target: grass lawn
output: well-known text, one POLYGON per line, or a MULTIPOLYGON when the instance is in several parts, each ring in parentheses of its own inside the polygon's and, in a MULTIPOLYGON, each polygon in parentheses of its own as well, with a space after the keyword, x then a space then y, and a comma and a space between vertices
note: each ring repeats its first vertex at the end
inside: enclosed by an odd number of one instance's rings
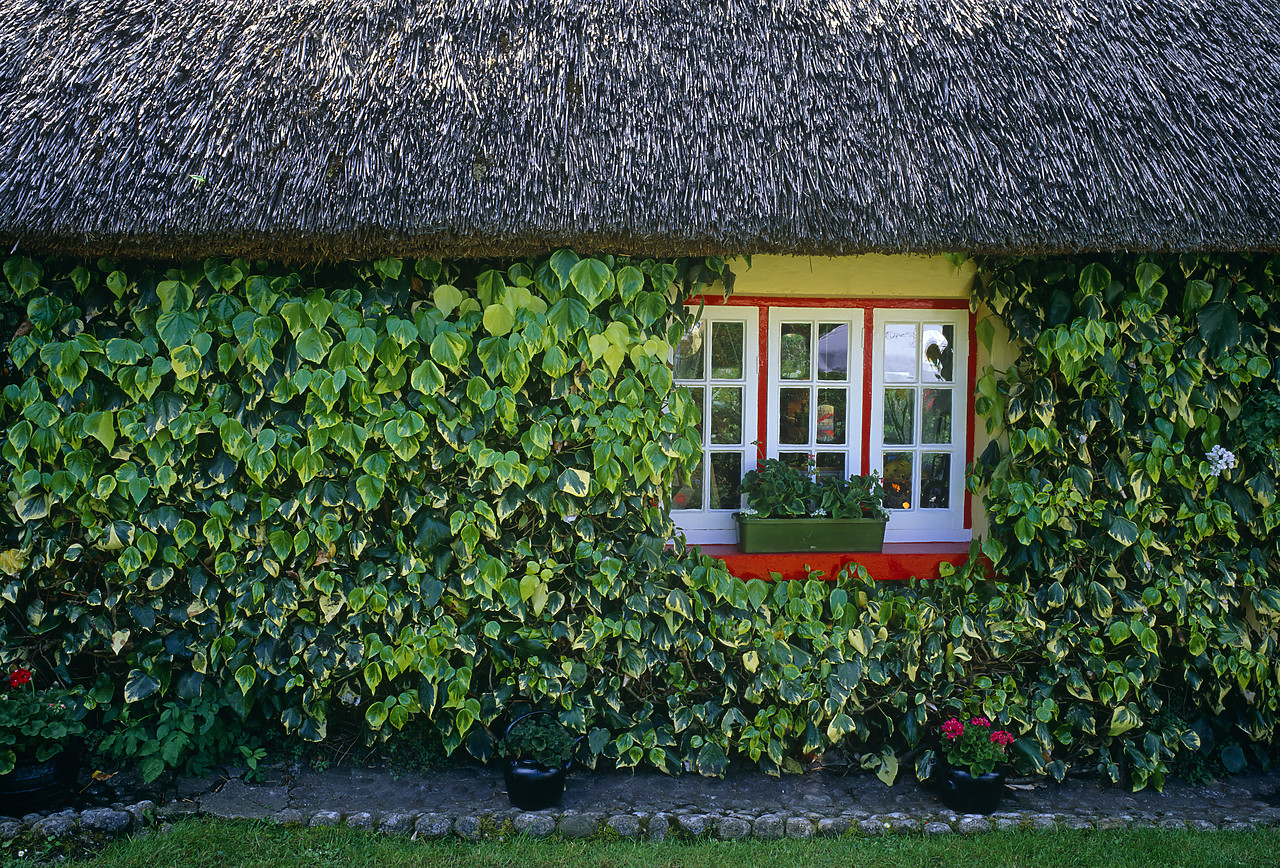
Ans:
POLYGON ((344 866, 378 868, 430 865, 434 868, 575 868, 589 865, 604 868, 850 868, 902 868, 922 866, 974 866, 978 868, 1079 868, 1083 866, 1275 866, 1280 859, 1280 829, 1251 832, 1175 832, 1155 830, 1116 832, 1001 832, 971 837, 926 838, 895 836, 879 839, 857 838, 767 842, 646 843, 515 839, 477 843, 410 842, 343 828, 289 829, 267 824, 193 820, 180 823, 172 832, 151 839, 119 842, 85 864, 94 868, 227 868, 234 866, 344 866))

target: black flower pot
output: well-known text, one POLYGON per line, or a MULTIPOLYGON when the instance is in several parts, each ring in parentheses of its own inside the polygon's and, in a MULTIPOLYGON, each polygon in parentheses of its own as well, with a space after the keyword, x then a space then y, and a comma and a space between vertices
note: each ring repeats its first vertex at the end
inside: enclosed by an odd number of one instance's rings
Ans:
POLYGON ((13 770, 4 775, 0 775, 0 815, 18 816, 45 808, 59 806, 68 800, 71 782, 75 777, 76 765, 73 750, 67 749, 47 760, 41 761, 19 757, 13 770))
POLYGON ((944 767, 941 771, 937 784, 939 797, 945 805, 958 813, 967 814, 990 814, 998 809, 1004 790, 1004 778, 1002 774, 994 771, 986 773, 975 778, 966 770, 944 767))
POLYGON ((504 769, 504 776, 510 800, 513 806, 525 810, 539 810, 559 806, 565 789, 566 768, 550 768, 528 760, 507 760, 504 769))

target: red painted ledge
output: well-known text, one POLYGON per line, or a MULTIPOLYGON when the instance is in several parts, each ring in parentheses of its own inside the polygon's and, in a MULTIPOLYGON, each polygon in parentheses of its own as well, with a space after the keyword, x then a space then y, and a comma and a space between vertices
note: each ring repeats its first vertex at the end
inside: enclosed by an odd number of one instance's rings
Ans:
POLYGON ((842 568, 854 563, 863 565, 873 579, 881 581, 899 581, 911 578, 938 579, 940 565, 945 562, 958 567, 968 562, 969 543, 886 543, 882 552, 827 553, 813 552, 748 554, 740 552, 736 545, 701 545, 703 553, 722 560, 733 575, 744 580, 755 579, 770 580, 772 573, 778 573, 785 579, 802 579, 812 570, 822 571, 826 579, 834 579, 842 568))

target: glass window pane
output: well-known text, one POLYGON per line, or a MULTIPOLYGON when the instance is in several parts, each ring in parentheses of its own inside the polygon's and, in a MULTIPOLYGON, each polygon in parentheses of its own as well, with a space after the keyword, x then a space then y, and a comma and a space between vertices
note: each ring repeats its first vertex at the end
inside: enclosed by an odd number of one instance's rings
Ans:
POLYGON ((674 378, 679 379, 702 379, 704 375, 703 356, 703 342, 706 323, 699 322, 688 331, 675 350, 674 369, 674 378))
POLYGON ((922 394, 922 443, 946 444, 952 442, 952 389, 925 388, 922 394))
POLYGON ((719 379, 742 379, 744 374, 744 324, 739 322, 717 322, 712 325, 711 340, 711 377, 719 379))
POLYGON ((811 338, 812 325, 808 323, 782 323, 781 328, 780 371, 781 379, 810 379, 811 338))
POLYGON ((711 453, 711 474, 710 509, 741 509, 741 504, 742 454, 737 452, 727 453, 711 453))
POLYGON ((916 361, 917 355, 916 346, 917 330, 915 324, 887 324, 885 328, 884 355, 884 382, 916 382, 916 361))
POLYGON ((923 343, 921 370, 923 382, 953 382, 954 340, 954 325, 925 324, 923 328, 923 343))
POLYGON ((922 457, 920 496, 920 508, 949 509, 949 498, 951 455, 946 453, 924 453, 922 457))
POLYGON ((820 388, 818 392, 817 421, 816 425, 817 443, 824 444, 842 444, 846 442, 847 396, 847 388, 820 388))
POLYGON ((889 509, 910 509, 912 500, 912 481, 914 453, 908 452, 884 452, 883 457, 884 474, 883 479, 885 494, 884 506, 889 509))
POLYGON ((811 441, 809 435, 810 413, 810 398, 811 392, 809 388, 781 388, 780 393, 780 408, 781 415, 779 433, 779 442, 786 444, 807 444, 811 441))
POLYGON ((841 452, 818 452, 816 458, 816 476, 821 477, 828 476, 842 479, 846 477, 846 455, 841 452))
POLYGON ((807 472, 808 468, 809 456, 807 452, 799 452, 797 453, 779 453, 779 460, 791 467, 802 470, 807 472))
POLYGON ((711 391, 712 396, 711 419, 711 442, 718 444, 740 444, 742 436, 742 389, 738 387, 713 387, 711 391))
POLYGON ((671 500, 672 510, 702 510, 702 484, 703 466, 701 460, 691 471, 678 472, 674 480, 671 500))
POLYGON ((696 425, 696 430, 700 441, 705 443, 704 426, 705 413, 704 408, 704 387, 686 387, 696 409, 697 420, 696 425))
POLYGON ((848 324, 820 324, 818 343, 818 380, 847 380, 849 365, 849 346, 850 328, 848 324))
POLYGON ((884 398, 883 443, 887 445, 910 445, 914 443, 914 431, 915 389, 886 389, 884 398))

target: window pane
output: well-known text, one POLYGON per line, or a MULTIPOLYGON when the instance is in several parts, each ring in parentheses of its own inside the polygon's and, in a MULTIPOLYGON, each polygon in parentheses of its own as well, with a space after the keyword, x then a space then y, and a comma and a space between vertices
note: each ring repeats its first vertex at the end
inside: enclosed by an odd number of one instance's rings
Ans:
POLYGON ((737 452, 731 453, 711 453, 711 476, 710 509, 741 509, 741 504, 742 454, 737 452))
POLYGON ((711 391, 712 396, 711 419, 711 442, 718 444, 740 444, 742 436, 742 389, 738 387, 713 387, 711 391))
POLYGON ((887 445, 910 445, 914 443, 914 429, 915 389, 886 389, 884 398, 883 443, 887 445))
POLYGON ((806 444, 810 442, 809 433, 810 411, 810 388, 781 388, 780 393, 780 407, 781 415, 779 441, 785 444, 806 444))
POLYGON ((920 507, 925 508, 944 509, 949 508, 950 471, 951 455, 944 453, 924 453, 922 457, 920 507))
POLYGON ((953 382, 954 332, 954 325, 925 324, 923 328, 924 338, 921 369, 923 382, 953 382))
POLYGON ((847 388, 823 388, 818 390, 817 422, 816 427, 817 438, 816 442, 822 444, 842 444, 846 442, 847 396, 847 388))
POLYGON ((702 478, 703 468, 701 460, 692 471, 678 473, 673 483, 673 489, 671 502, 673 510, 702 510, 702 478))
POLYGON ((952 390, 927 388, 923 390, 922 411, 922 443, 946 444, 952 442, 952 390))
POLYGON ((848 376, 849 333, 851 328, 846 324, 820 324, 818 344, 818 380, 847 380, 848 376))
POLYGON ((829 476, 842 479, 846 477, 845 466, 846 454, 838 452, 818 452, 816 458, 816 476, 820 477, 829 476))
POLYGON ((693 403, 697 409, 697 418, 696 429, 699 441, 705 442, 704 431, 704 421, 705 417, 704 404, 704 387, 685 387, 687 388, 693 403))
POLYGON ((779 453, 779 460, 791 467, 802 470, 807 472, 809 455, 805 452, 800 452, 796 453, 779 453))
POLYGON ((884 382, 916 382, 916 342, 917 332, 915 324, 886 324, 885 329, 884 354, 884 382))
POLYGON ((884 506, 889 509, 910 509, 912 498, 912 479, 914 454, 909 452, 884 452, 883 457, 884 474, 883 483, 885 491, 884 506))
POLYGON ((744 324, 739 322, 715 322, 712 328, 711 353, 711 377, 721 379, 742 379, 744 364, 744 324))
POLYGON ((702 379, 704 375, 703 356, 703 341, 706 323, 699 322, 689 330, 675 350, 674 375, 676 379, 702 379))
POLYGON ((782 323, 781 328, 780 373, 781 379, 810 379, 810 350, 812 326, 808 323, 782 323))

